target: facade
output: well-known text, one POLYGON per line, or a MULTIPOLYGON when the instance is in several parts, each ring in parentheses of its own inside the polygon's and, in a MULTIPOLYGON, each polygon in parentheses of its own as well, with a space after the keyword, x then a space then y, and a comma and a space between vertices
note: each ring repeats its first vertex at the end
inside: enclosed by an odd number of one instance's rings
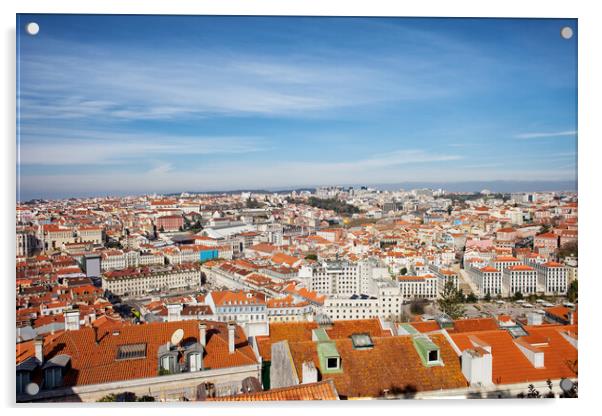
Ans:
POLYGON ((566 267, 558 262, 551 262, 539 263, 529 263, 536 270, 538 279, 538 291, 542 292, 546 295, 564 295, 567 291, 569 282, 568 279, 568 271, 566 267))
POLYGON ((482 296, 486 296, 488 292, 490 296, 502 295, 503 291, 502 278, 502 272, 499 270, 491 266, 486 266, 479 268, 470 268, 468 272, 469 276, 477 287, 478 291, 477 295, 482 296))
POLYGON ((200 266, 192 264, 186 265, 162 267, 154 267, 132 268, 106 272, 102 274, 102 286, 103 290, 107 290, 116 295, 135 296, 148 294, 152 291, 186 289, 194 289, 199 287, 201 281, 200 266))
POLYGON ((156 223, 157 231, 163 230, 166 232, 179 231, 184 224, 184 220, 182 216, 178 215, 170 215, 166 216, 161 216, 156 219, 156 223))
POLYGON ((436 299, 438 295, 437 282, 437 277, 431 274, 427 274, 420 276, 399 276, 398 279, 401 295, 405 300, 416 299, 436 299))
POLYGON ((266 301, 264 296, 253 292, 245 291, 212 291, 207 296, 205 302, 210 306, 214 313, 217 320, 223 322, 228 322, 232 321, 236 322, 243 327, 247 336, 265 335, 269 334, 269 321, 266 301))
POLYGON ((534 294, 538 293, 537 274, 536 270, 533 267, 525 265, 516 265, 504 269, 502 281, 503 285, 502 289, 503 291, 503 296, 511 296, 518 292, 524 295, 534 294))
POLYGON ((273 298, 266 301, 269 323, 278 322, 293 322, 308 321, 313 319, 313 309, 311 304, 306 301, 295 301, 292 296, 289 295, 283 298, 273 298))

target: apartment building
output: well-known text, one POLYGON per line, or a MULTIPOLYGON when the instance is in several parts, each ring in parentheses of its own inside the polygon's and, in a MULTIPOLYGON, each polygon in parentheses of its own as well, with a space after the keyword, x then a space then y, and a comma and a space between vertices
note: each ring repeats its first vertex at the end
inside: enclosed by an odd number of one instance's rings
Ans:
POLYGON ((537 273, 533 267, 520 264, 522 265, 516 265, 505 268, 502 273, 502 296, 510 296, 518 292, 524 295, 536 294, 538 292, 537 273))
POLYGON ((270 299, 266 301, 269 323, 278 322, 293 322, 308 321, 313 319, 313 309, 311 304, 306 301, 297 301, 290 295, 283 297, 270 299))
POLYGON ((438 280, 436 276, 432 274, 425 274, 427 275, 415 276, 401 276, 397 277, 401 296, 405 299, 436 299, 438 295, 437 282, 438 280))
POLYGON ((201 280, 200 265, 188 264, 186 265, 159 267, 137 267, 120 270, 108 271, 102 274, 102 288, 116 295, 135 296, 144 295, 154 291, 163 291, 199 288, 201 280))
POLYGON ((502 288, 502 271, 490 266, 483 267, 472 267, 468 269, 469 276, 477 287, 478 291, 477 296, 486 296, 488 292, 492 296, 497 295, 501 295, 503 291, 502 288))
POLYGON ((537 272, 538 288, 538 292, 542 292, 546 295, 561 295, 566 294, 568 287, 568 270, 563 264, 555 262, 549 261, 544 263, 530 262, 529 265, 533 267, 537 272))
POLYGON ((206 296, 205 303, 211 307, 218 321, 227 322, 234 321, 243 327, 247 336, 269 335, 269 323, 267 307, 265 296, 256 292, 246 291, 239 291, 212 291, 206 296))

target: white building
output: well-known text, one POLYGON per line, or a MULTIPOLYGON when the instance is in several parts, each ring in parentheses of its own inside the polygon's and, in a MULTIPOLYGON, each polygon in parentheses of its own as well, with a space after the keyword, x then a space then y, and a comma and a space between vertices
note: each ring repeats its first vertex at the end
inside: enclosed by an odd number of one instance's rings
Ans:
POLYGON ((200 266, 192 264, 186 265, 168 267, 142 268, 133 268, 121 270, 109 271, 102 274, 102 286, 103 290, 107 290, 116 295, 137 296, 145 295, 153 291, 162 291, 190 289, 199 288, 201 280, 200 266))
POLYGON ((484 296, 488 293, 492 296, 502 294, 502 272, 494 267, 488 266, 479 268, 473 267, 468 269, 469 276, 477 287, 478 292, 477 295, 484 296))
POLYGON ((518 292, 524 295, 537 294, 537 272, 533 267, 525 265, 516 265, 504 269, 502 283, 503 281, 503 296, 510 296, 518 292))
POLYGON ((363 319, 379 318, 383 319, 387 319, 400 316, 404 299, 398 285, 391 280, 384 279, 374 281, 375 292, 374 296, 363 294, 359 295, 355 294, 351 296, 334 296, 326 298, 322 311, 332 320, 363 319))
POLYGON ((539 263, 534 262, 529 264, 536 270, 538 278, 538 292, 544 292, 545 295, 566 294, 568 287, 568 271, 566 267, 558 262, 551 262, 539 263))
POLYGON ((254 336, 269 335, 269 323, 267 305, 264 297, 257 293, 246 291, 213 291, 208 294, 204 302, 211 307, 218 321, 227 322, 234 321, 244 329, 247 336, 254 336))
POLYGON ((405 299, 437 299, 437 277, 431 274, 427 274, 420 276, 399 276, 398 279, 401 296, 405 299))

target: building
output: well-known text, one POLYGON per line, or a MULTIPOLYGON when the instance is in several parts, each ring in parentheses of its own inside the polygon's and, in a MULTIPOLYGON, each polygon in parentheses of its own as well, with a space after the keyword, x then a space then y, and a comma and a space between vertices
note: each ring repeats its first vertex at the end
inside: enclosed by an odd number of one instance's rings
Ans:
POLYGON ((238 323, 249 337, 269 334, 269 321, 265 296, 255 292, 245 291, 212 291, 206 297, 205 301, 211 308, 214 312, 215 316, 218 321, 227 322, 233 321, 238 323))
POLYGON ((133 296, 147 295, 154 291, 186 290, 200 288, 201 280, 200 266, 197 264, 183 264, 181 265, 158 267, 146 267, 130 268, 121 270, 109 271, 102 274, 102 288, 116 295, 133 296))
POLYGON ((437 282, 437 277, 431 274, 427 274, 420 276, 398 276, 397 279, 399 284, 401 296, 405 299, 409 300, 412 299, 436 299, 438 295, 437 282))
POLYGON ((216 396, 227 396, 242 392, 243 381, 249 377, 260 379, 261 366, 258 358, 241 328, 233 324, 197 320, 189 321, 129 325, 118 323, 106 323, 100 326, 90 326, 66 331, 58 335, 30 341, 24 345, 17 344, 17 402, 55 401, 96 401, 107 395, 131 392, 140 396, 147 395, 158 401, 198 400, 200 391, 216 396), (25 386, 33 381, 40 387, 38 393, 30 395, 25 392, 25 386))
POLYGON ((536 294, 538 292, 537 273, 533 267, 525 265, 514 265, 516 266, 511 266, 503 270, 502 283, 502 296, 511 296, 516 293, 520 293, 524 295, 536 294))
POLYGON ((564 295, 567 291, 569 282, 568 279, 568 271, 566 267, 560 263, 550 261, 543 263, 534 262, 529 264, 536 270, 538 278, 538 292, 542 292, 546 295, 564 295))
POLYGON ((279 298, 273 298, 266 301, 269 323, 278 322, 289 322, 308 321, 313 319, 313 309, 311 304, 306 301, 297 301, 290 295, 279 298))
POLYGON ((486 267, 474 268, 470 268, 468 271, 469 276, 477 287, 478 292, 477 295, 481 296, 485 296, 489 293, 490 296, 502 295, 503 291, 502 278, 502 271, 499 270, 491 266, 484 266, 486 267))
POLYGON ((171 232, 178 231, 182 228, 184 224, 184 218, 180 215, 168 215, 166 216, 161 216, 156 219, 156 224, 157 231, 171 232))

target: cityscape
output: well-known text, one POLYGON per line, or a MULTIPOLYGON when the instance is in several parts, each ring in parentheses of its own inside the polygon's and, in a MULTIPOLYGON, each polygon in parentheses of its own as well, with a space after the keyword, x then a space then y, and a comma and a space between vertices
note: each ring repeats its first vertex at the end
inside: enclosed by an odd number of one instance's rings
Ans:
POLYGON ((578 398, 578 220, 576 94, 576 19, 279 18, 275 17, 181 16, 40 15, 20 14, 18 18, 18 87, 16 245, 16 403, 81 402, 225 402, 241 401, 578 398))

